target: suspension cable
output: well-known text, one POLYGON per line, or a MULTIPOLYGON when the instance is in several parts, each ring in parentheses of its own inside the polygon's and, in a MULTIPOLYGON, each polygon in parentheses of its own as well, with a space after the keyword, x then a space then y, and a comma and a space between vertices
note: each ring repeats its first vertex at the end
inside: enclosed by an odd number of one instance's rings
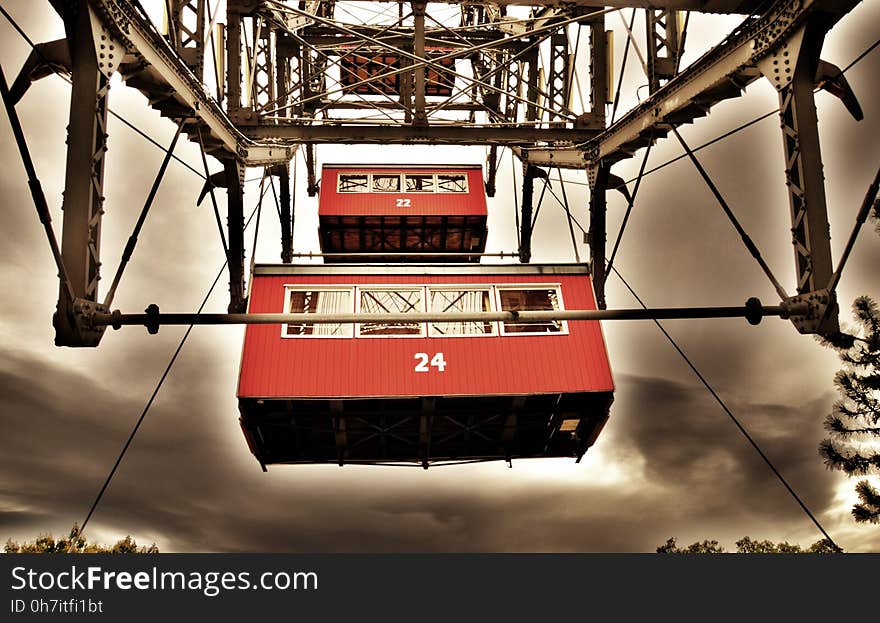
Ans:
MULTIPOLYGON (((715 400, 771 470, 788 492, 836 551, 841 552, 843 551, 834 541, 819 521, 802 500, 770 459, 762 450, 748 431, 734 414, 675 340, 655 317, 653 322, 663 334, 701 383, 708 390, 715 400)), ((617 268, 612 268, 613 273, 618 277, 643 310, 648 310, 647 306, 621 274, 617 268)), ((586 231, 575 218, 574 223, 586 234, 586 231)))
MULTIPOLYGON (((654 319, 654 323, 685 362, 694 374, 719 405, 780 482, 834 549, 839 553, 843 552, 819 521, 794 490, 782 474, 760 447, 748 431, 710 384, 684 351, 658 320, 654 319)), ((626 288, 643 309, 648 309, 643 301, 616 268, 612 269, 626 288)))
MULTIPOLYGON (((612 109, 610 120, 610 125, 614 123, 621 96, 622 86, 624 76, 627 64, 628 56, 631 45, 631 39, 627 36, 622 59, 622 64, 619 76, 618 77, 618 82, 612 109)), ((629 27, 630 31, 633 28, 636 14, 636 10, 634 7, 632 10, 629 27)), ((622 12, 618 14, 622 16, 622 12)))
POLYGON ((214 185, 211 180, 211 175, 209 171, 203 140, 201 133, 201 128, 197 128, 197 133, 200 152, 205 174, 206 183, 208 187, 216 222, 219 232, 225 256, 229 259, 229 250, 220 215, 217 201, 214 190, 214 185))
POLYGON ((606 276, 613 265, 615 259, 625 231, 628 221, 633 209, 637 194, 644 176, 645 167, 652 148, 653 142, 649 142, 642 160, 634 188, 628 200, 628 205, 615 241, 608 265, 605 270, 606 276))
POLYGON ((774 287, 781 300, 786 300, 788 296, 784 289, 774 275, 755 244, 741 225, 709 175, 673 124, 670 127, 687 154, 741 238, 747 249, 759 265, 774 287))
POLYGON ((176 131, 163 159, 136 223, 134 229, 127 242, 122 254, 120 262, 104 301, 104 306, 109 307, 112 302, 124 271, 132 256, 138 240, 138 236, 146 220, 147 216, 155 198, 183 128, 182 120, 178 125, 176 131))
MULTIPOLYGON (((195 325, 191 323, 181 338, 164 371, 160 377, 139 417, 90 508, 80 528, 80 535, 84 534, 88 523, 102 499, 109 485, 140 427, 153 404, 155 399, 162 387, 195 325)), ((197 315, 202 312, 226 269, 228 257, 226 258, 198 308, 197 315)), ((251 213, 244 227, 245 231, 254 217, 257 207, 251 213)))
POLYGON ((58 272, 58 276, 71 302, 76 298, 52 224, 51 214, 40 182, 35 169, 23 131, 6 82, 5 75, 0 66, 0 92, 28 178, 28 184, 39 219, 43 225, 58 272))
POLYGON ((580 264, 580 255, 578 250, 574 232, 574 228, 572 222, 572 216, 569 205, 564 183, 562 179, 561 169, 557 167, 561 190, 564 203, 564 209, 567 217, 567 221, 576 262, 580 264))
MULTIPOLYGON (((866 193, 859 211, 857 214, 855 224, 847 243, 836 270, 832 276, 827 287, 830 293, 834 293, 841 277, 842 271, 848 260, 851 252, 862 227, 866 221, 871 208, 874 203, 880 188, 880 170, 879 168, 866 193)), ((831 306, 827 309, 830 310, 831 306)))
POLYGON ((520 215, 518 201, 518 194, 519 190, 517 186, 516 173, 516 161, 513 149, 509 149, 511 157, 511 173, 513 185, 513 195, 515 208, 514 211, 517 240, 517 247, 521 249, 520 215))

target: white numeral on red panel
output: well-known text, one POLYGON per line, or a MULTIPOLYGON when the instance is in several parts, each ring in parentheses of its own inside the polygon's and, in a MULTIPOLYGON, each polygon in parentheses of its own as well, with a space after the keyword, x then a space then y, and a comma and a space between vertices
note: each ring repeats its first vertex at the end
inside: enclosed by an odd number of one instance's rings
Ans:
POLYGON ((429 363, 428 364, 430 358, 430 366, 436 368, 440 372, 444 372, 446 365, 443 352, 437 352, 431 359, 427 353, 416 353, 413 358, 419 362, 415 366, 414 371, 419 372, 430 372, 429 363))
POLYGON ((396 199, 396 207, 411 207, 411 199, 407 198, 400 198, 396 199))

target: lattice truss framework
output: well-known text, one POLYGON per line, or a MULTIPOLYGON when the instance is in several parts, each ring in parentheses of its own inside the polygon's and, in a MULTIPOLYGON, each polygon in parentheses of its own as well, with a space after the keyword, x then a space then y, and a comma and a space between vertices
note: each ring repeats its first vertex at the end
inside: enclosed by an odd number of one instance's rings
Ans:
POLYGON ((208 175, 207 191, 223 185, 229 196, 230 312, 245 309, 242 191, 245 166, 260 166, 281 183, 282 260, 291 260, 290 161, 296 149, 303 147, 310 195, 317 192, 315 145, 346 143, 487 145, 486 191, 493 195, 500 147, 510 147, 523 164, 520 260, 529 261, 534 181, 549 167, 586 169, 590 186, 590 242, 594 287, 604 307, 605 255, 605 193, 616 184, 611 166, 668 134, 673 128, 703 116, 719 101, 740 96, 748 83, 766 76, 779 92, 797 276, 796 296, 813 306, 810 316, 795 320, 800 331, 830 333, 836 330, 836 306, 826 287, 833 274, 813 90, 818 85, 854 100, 845 80, 818 57, 825 34, 859 2, 855 0, 663 0, 644 10, 641 1, 599 2, 592 0, 487 3, 361 2, 248 0, 197 0, 164 0, 165 26, 155 24, 140 3, 128 0, 49 0, 65 23, 67 39, 38 45, 12 87, 12 99, 19 101, 31 81, 60 69, 70 72, 73 82, 64 206, 62 260, 68 265, 73 295, 62 288, 56 320, 58 345, 97 345, 102 331, 88 326, 88 314, 108 308, 97 296, 107 88, 109 75, 120 71, 127 85, 141 90, 155 109, 178 122, 187 136, 224 164, 221 174, 208 175), (637 9, 645 16, 645 38, 641 42, 628 27, 628 37, 643 63, 650 95, 611 124, 605 113, 615 98, 612 44, 607 22, 621 8, 626 19, 637 9), (744 14, 743 23, 701 58, 682 69, 687 17, 690 11, 744 14))

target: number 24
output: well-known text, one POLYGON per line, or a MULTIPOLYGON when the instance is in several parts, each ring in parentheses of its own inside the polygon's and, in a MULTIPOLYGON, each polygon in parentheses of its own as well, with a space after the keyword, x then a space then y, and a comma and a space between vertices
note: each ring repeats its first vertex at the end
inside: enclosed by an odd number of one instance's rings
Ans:
MULTIPOLYGON (((429 356, 427 353, 416 353, 414 357, 418 362, 415 366, 414 371, 419 372, 431 372, 428 366, 429 356)), ((445 368, 447 364, 444 358, 443 352, 437 352, 430 360, 430 366, 435 367, 440 372, 444 372, 445 368)))

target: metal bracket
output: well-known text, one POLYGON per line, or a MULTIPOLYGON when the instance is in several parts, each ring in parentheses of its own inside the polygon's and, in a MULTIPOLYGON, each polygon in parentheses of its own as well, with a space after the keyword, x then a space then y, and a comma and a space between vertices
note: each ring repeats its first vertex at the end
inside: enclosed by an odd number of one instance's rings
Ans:
POLYGON ((100 303, 82 298, 75 298, 68 312, 62 312, 60 305, 53 318, 53 325, 59 330, 64 332, 66 339, 61 343, 56 336, 56 345, 91 347, 98 347, 107 325, 97 325, 92 322, 96 314, 106 314, 110 313, 110 308, 100 303), (71 328, 77 337, 76 344, 70 342, 71 328))
POLYGON ((98 16, 92 7, 88 6, 89 17, 92 31, 92 39, 94 44, 98 70, 108 78, 116 72, 128 52, 126 45, 112 34, 110 30, 104 25, 104 21, 98 16))
POLYGON ((801 334, 813 334, 828 335, 839 331, 837 322, 838 308, 836 297, 825 288, 791 297, 782 302, 782 306, 791 310, 789 318, 801 334))
POLYGON ((800 28, 778 48, 771 54, 763 58, 757 62, 758 69, 773 85, 776 90, 780 91, 791 84, 794 75, 794 71, 803 42, 805 30, 805 26, 800 28))

